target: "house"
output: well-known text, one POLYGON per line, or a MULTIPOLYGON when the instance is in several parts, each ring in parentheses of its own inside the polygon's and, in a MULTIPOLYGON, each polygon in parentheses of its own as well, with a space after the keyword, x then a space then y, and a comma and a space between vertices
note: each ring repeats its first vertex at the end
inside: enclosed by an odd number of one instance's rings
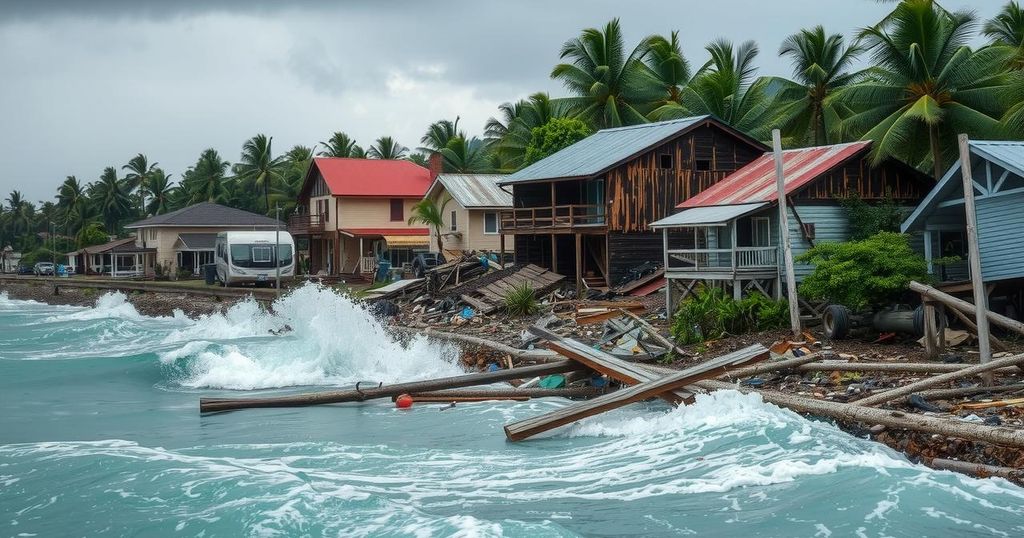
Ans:
POLYGON ((498 184, 513 190, 513 209, 501 211, 500 234, 515 236, 515 259, 517 263, 531 263, 582 280, 595 287, 609 287, 628 278, 631 269, 643 263, 661 261, 662 237, 649 228, 649 224, 671 214, 678 203, 697 194, 758 157, 768 148, 710 115, 602 130, 562 150, 499 180, 498 184))
POLYGON ((88 275, 108 275, 112 277, 140 276, 146 273, 147 264, 156 252, 156 248, 138 247, 134 237, 111 240, 103 244, 86 247, 66 254, 68 258, 68 266, 74 269, 74 273, 88 275))
MULTIPOLYGON (((351 274, 372 274, 380 257, 389 260, 394 267, 411 263, 416 251, 429 249, 431 231, 424 225, 409 225, 408 220, 416 203, 423 199, 436 173, 412 162, 401 160, 335 158, 317 157, 312 161, 300 190, 296 213, 289 218, 288 229, 302 248, 306 249, 312 273, 328 275, 351 274)), ((432 164, 432 169, 439 169, 439 154, 432 164)))
POLYGON ((283 226, 278 220, 261 215, 209 202, 203 202, 126 225, 124 229, 135 230, 136 236, 131 242, 112 246, 110 252, 113 256, 110 269, 116 274, 124 265, 130 253, 136 273, 155 274, 157 263, 171 275, 177 274, 180 269, 199 275, 201 265, 213 263, 214 245, 217 233, 227 231, 272 230, 283 226))
POLYGON ((440 174, 434 179, 425 196, 444 208, 443 214, 444 222, 442 237, 443 249, 447 255, 465 252, 484 252, 488 251, 504 253, 506 248, 512 248, 513 243, 504 244, 503 237, 499 233, 499 211, 512 208, 512 195, 498 186, 497 181, 503 175, 475 174, 440 174))
MULTIPOLYGON (((664 248, 663 256, 668 280, 667 298, 671 300, 676 287, 686 296, 700 282, 731 287, 733 296, 739 298, 743 292, 755 289, 767 295, 781 296, 781 260, 776 169, 773 153, 765 154, 710 188, 678 205, 681 211, 652 224, 653 228, 661 231, 664 248)), ((929 176, 895 159, 887 159, 877 166, 871 166, 871 141, 788 150, 783 152, 784 191, 787 199, 789 232, 794 258, 819 242, 848 240, 849 236, 848 212, 838 203, 843 198, 857 196, 869 203, 889 198, 898 203, 912 205, 920 201, 934 183, 929 176)), ((796 280, 801 280, 814 268, 799 263, 794 269, 796 280)))
MULTIPOLYGON (((1024 141, 969 141, 975 198, 978 242, 980 254, 982 280, 992 288, 990 298, 1006 297, 1017 315, 1024 310, 1021 293, 1021 284, 1024 280, 1024 264, 1020 260, 1024 244, 1024 141)), ((930 272, 946 283, 968 280, 967 241, 961 168, 959 160, 939 181, 902 225, 903 232, 923 235, 924 256, 928 261, 930 272), (935 263, 938 258, 958 257, 961 261, 950 264, 935 263)), ((993 309, 999 309, 999 305, 991 304, 993 309)))
POLYGON ((6 245, 0 252, 0 273, 11 273, 16 272, 22 256, 20 252, 15 251, 11 245, 6 245))

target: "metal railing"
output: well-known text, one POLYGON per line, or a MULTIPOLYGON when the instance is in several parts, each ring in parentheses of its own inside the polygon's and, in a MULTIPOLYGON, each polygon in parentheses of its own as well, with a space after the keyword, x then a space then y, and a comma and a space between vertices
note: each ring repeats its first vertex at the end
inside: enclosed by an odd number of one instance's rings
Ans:
POLYGON ((311 233, 317 233, 325 231, 327 220, 325 214, 299 214, 289 216, 287 224, 288 232, 294 235, 305 235, 311 233))
POLYGON ((759 268, 770 269, 777 268, 777 247, 738 247, 734 249, 668 249, 668 271, 709 271, 759 268))
POLYGON ((500 211, 500 217, 501 229, 506 231, 520 229, 559 228, 568 228, 580 226, 600 226, 605 225, 606 221, 603 205, 570 204, 553 206, 522 208, 500 211))

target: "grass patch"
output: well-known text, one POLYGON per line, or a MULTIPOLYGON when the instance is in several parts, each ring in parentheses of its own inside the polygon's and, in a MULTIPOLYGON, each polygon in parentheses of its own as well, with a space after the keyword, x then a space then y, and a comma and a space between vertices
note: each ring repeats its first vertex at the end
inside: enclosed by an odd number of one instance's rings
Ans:
POLYGON ((511 316, 526 316, 534 314, 539 311, 539 305, 535 291, 529 283, 525 282, 517 286, 505 296, 505 305, 506 313, 511 316))

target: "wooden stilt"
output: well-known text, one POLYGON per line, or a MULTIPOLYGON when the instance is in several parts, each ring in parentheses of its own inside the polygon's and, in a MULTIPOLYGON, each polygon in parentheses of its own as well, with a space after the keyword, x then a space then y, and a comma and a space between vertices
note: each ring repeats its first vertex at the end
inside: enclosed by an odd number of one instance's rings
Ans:
POLYGON ((782 239, 782 246, 792 334, 798 340, 801 336, 801 326, 791 241, 788 222, 788 214, 785 189, 783 156, 781 144, 781 132, 775 128, 772 132, 775 165, 777 180, 777 199, 779 211, 779 232, 782 239))
POLYGON ((926 357, 932 359, 937 358, 940 352, 936 340, 935 320, 936 322, 935 308, 934 304, 926 301, 923 305, 924 336, 923 337, 926 357))
MULTIPOLYGON (((975 305, 977 310, 976 317, 980 363, 986 363, 991 361, 991 350, 989 338, 990 334, 989 321, 986 315, 988 298, 982 279, 980 253, 974 195, 974 183, 971 165, 971 159, 968 136, 962 133, 958 138, 966 224, 966 233, 968 245, 968 258, 975 305)), ((991 375, 986 375, 985 380, 987 384, 991 384, 991 375)))

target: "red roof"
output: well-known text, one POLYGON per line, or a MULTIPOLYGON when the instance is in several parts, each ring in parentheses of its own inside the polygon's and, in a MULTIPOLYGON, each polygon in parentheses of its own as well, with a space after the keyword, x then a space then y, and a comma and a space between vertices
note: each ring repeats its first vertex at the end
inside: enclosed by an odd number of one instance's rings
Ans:
POLYGON ((353 236, 428 236, 430 232, 428 228, 345 228, 338 231, 353 236))
MULTIPOLYGON (((760 202, 771 202, 777 199, 777 181, 773 153, 766 154, 728 176, 713 186, 679 204, 676 208, 689 208, 706 206, 742 204, 760 202)), ((871 141, 863 141, 844 144, 788 150, 783 152, 783 172, 785 183, 785 193, 791 194, 835 167, 864 152, 870 147, 871 141)))
POLYGON ((314 159, 314 166, 319 170, 332 194, 336 196, 368 196, 422 198, 432 182, 431 172, 427 169, 412 162, 401 160, 337 158, 319 157, 314 159))

